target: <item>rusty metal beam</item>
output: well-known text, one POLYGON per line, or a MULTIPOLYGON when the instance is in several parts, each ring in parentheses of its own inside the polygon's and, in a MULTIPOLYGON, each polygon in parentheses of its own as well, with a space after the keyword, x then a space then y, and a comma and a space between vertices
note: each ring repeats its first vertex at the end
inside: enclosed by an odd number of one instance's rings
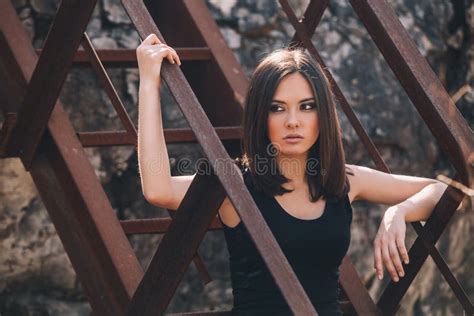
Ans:
POLYGON ((118 116, 126 130, 129 133, 135 138, 137 137, 137 131, 128 114, 114 86, 96 52, 86 32, 85 34, 84 32, 81 44, 89 58, 91 64, 98 77, 103 89, 104 89, 117 113, 118 116))
MULTIPOLYGON (((468 315, 474 315, 474 307, 472 303, 462 287, 439 252, 434 244, 423 238, 423 243, 425 247, 442 274, 445 279, 453 291, 458 300, 461 304, 468 315)), ((423 229, 422 223, 416 222, 414 227, 418 235, 422 235, 423 229)))
MULTIPOLYGON (((0 85, 0 91, 2 99, 1 98, 0 109, 5 113, 17 113, 19 106, 17 103, 21 100, 25 93, 27 85, 26 84, 20 73, 16 73, 17 69, 15 67, 16 61, 10 50, 10 45, 14 45, 14 43, 9 43, 2 32, 0 32, 0 50, 1 54, 0 63, 0 76, 5 76, 9 74, 8 80, 4 80, 0 85)), ((10 156, 15 156, 12 152, 10 156)))
POLYGON ((6 158, 13 157, 12 153, 8 152, 6 147, 9 142, 11 137, 12 137, 12 132, 13 128, 16 124, 17 117, 16 113, 6 112, 4 121, 1 128, 0 133, 0 158, 6 158))
MULTIPOLYGON (((110 68, 137 68, 137 61, 136 50, 132 49, 98 49, 96 51, 99 58, 105 67, 110 68)), ((174 47, 182 62, 193 61, 205 61, 210 60, 212 56, 209 48, 205 47, 174 47)), ((89 58, 87 54, 83 49, 79 49, 74 55, 72 67, 86 67, 90 66, 89 58)), ((36 49, 36 52, 39 56, 42 52, 42 49, 36 49)))
MULTIPOLYGON (((122 315, 143 274, 141 267, 113 210, 104 191, 77 138, 67 115, 58 101, 47 124, 47 129, 38 148, 38 152, 31 164, 31 174, 70 260, 93 309, 99 315, 122 315)), ((3 34, 10 54, 14 56, 15 64, 10 66, 21 75, 26 84, 31 77, 38 58, 31 44, 30 39, 9 0, 0 0, 0 30, 3 34)), ((0 55, 0 59, 4 56, 3 50, 0 55)))
POLYGON ((387 286, 378 301, 378 305, 385 315, 394 315, 398 308, 400 302, 407 290, 429 255, 429 250, 424 243, 428 242, 434 245, 438 240, 446 226, 454 214, 459 204, 463 198, 463 193, 454 188, 449 186, 434 209, 431 216, 423 227, 423 230, 410 249, 408 254, 410 259, 410 263, 404 267, 405 272, 405 276, 395 283, 391 281, 387 286))
MULTIPOLYGON (((299 22, 294 12, 286 0, 279 0, 280 4, 287 16, 290 23, 292 24, 296 31, 295 36, 301 41, 303 46, 308 50, 313 57, 321 66, 333 90, 335 97, 339 101, 343 111, 350 122, 356 133, 373 160, 376 167, 380 170, 389 170, 388 166, 385 163, 373 142, 365 131, 360 121, 355 114, 331 73, 329 69, 324 62, 311 40, 311 35, 305 27, 305 24, 299 22)), ((323 14, 315 11, 311 11, 316 17, 323 14)), ((324 10, 325 6, 319 6, 319 10, 324 10)))
POLYGON ((474 162, 474 134, 426 60, 421 54, 408 33, 387 1, 373 0, 362 1, 350 0, 351 4, 377 46, 414 105, 460 176, 461 182, 468 186, 472 183, 473 171, 470 164, 474 162))
MULTIPOLYGON (((208 227, 215 218, 216 214, 226 195, 216 175, 205 173, 196 175, 178 209, 174 215, 170 226, 160 243, 158 248, 153 257, 146 272, 135 293, 127 310, 127 315, 160 315, 164 313, 178 286, 189 264, 203 239, 208 227), (206 195, 206 199, 201 198, 206 195)), ((210 165, 202 170, 211 170, 210 165)))
POLYGON ((350 259, 349 256, 345 256, 341 264, 340 269, 340 283, 352 305, 354 309, 358 315, 382 315, 381 311, 378 308, 375 304, 373 300, 370 296, 365 286, 360 279, 359 276, 350 259))
MULTIPOLYGON (((319 13, 314 1, 311 2, 306 10, 305 17, 310 19, 305 19, 305 26, 302 26, 303 23, 297 21, 296 17, 286 1, 281 1, 283 8, 296 30, 295 38, 301 38, 301 40, 294 43, 299 46, 307 46, 307 47, 316 59, 321 60, 321 59, 311 41, 309 34, 313 34, 314 29, 308 29, 309 25, 315 26, 319 23, 318 19, 322 16, 321 10, 324 10, 325 6, 321 3, 319 6, 319 13), (313 23, 313 15, 315 20, 313 23)), ((468 299, 457 281, 445 263, 435 246, 431 244, 429 240, 423 239, 421 232, 422 228, 420 222, 412 223, 419 236, 418 239, 422 241, 431 255, 443 275, 446 279, 466 311, 468 312, 472 309, 472 305, 468 299)), ((379 170, 386 172, 390 172, 377 151, 371 150, 366 146, 372 158, 376 164, 379 170)), ((359 132, 359 137, 362 136, 367 140, 371 140, 370 139, 362 126, 355 126, 350 116, 349 119, 352 124, 359 132)), ((349 112, 355 117, 352 109, 348 108, 349 112)), ((399 304, 394 304, 393 309, 397 309, 399 304)), ((337 90, 339 90, 337 83, 333 83, 337 90)), ((345 283, 352 285, 349 281, 345 283)), ((345 101, 345 97, 341 99, 345 101)))
MULTIPOLYGON (((167 232, 172 221, 172 217, 165 217, 161 218, 141 219, 128 220, 124 220, 120 221, 125 233, 128 235, 141 234, 161 234, 167 232)), ((209 231, 216 231, 222 229, 222 225, 219 218, 216 215, 208 228, 209 231)))
MULTIPOLYGON (((99 78, 101 83, 117 113, 122 123, 126 128, 126 133, 128 138, 132 137, 136 140, 138 136, 137 131, 128 114, 110 79, 95 50, 91 41, 85 32, 82 41, 82 46, 89 57, 92 66, 99 78)), ((193 261, 204 283, 207 284, 212 281, 212 279, 204 264, 202 259, 199 254, 195 253, 193 261)), ((174 214, 170 214, 171 218, 174 214)))
MULTIPOLYGON (((333 78, 332 75, 312 43, 310 35, 305 25, 316 27, 318 23, 317 18, 322 16, 323 12, 327 7, 323 4, 316 6, 311 2, 306 11, 306 24, 299 22, 294 12, 286 0, 279 0, 281 6, 296 31, 295 37, 299 39, 298 45, 304 45, 320 65, 331 83, 336 95, 340 101, 346 115, 368 151, 377 166, 388 171, 388 168, 381 157, 372 141, 366 132, 333 78)), ((381 315, 380 311, 377 306, 368 293, 357 272, 354 268, 348 256, 345 256, 340 268, 341 272, 340 283, 358 314, 365 315, 381 315)))
POLYGON ((12 143, 7 144, 7 151, 17 152, 27 170, 29 170, 32 159, 45 129, 67 74, 74 55, 80 43, 81 37, 87 26, 89 20, 97 0, 71 0, 69 1, 62 1, 47 37, 43 52, 38 61, 28 85, 27 90, 18 114, 17 123, 13 129, 12 143))
MULTIPOLYGON (((306 9, 304 14, 298 21, 298 23, 302 23, 305 29, 308 34, 314 34, 315 31, 320 22, 325 11, 329 3, 329 0, 311 0, 306 9)), ((296 31, 289 45, 293 45, 297 46, 302 47, 304 46, 302 39, 301 41, 298 36, 296 31)))
MULTIPOLYGON (((215 131, 208 119, 180 69, 175 65, 164 63, 162 67, 162 76, 192 129, 199 132, 196 136, 203 149, 208 160, 214 162, 227 163, 232 170, 226 172, 212 165, 219 180, 227 193, 230 200, 240 216, 257 248, 274 278, 290 308, 295 313, 303 313, 313 316, 316 312, 303 288, 262 216, 240 176, 238 168, 226 152, 215 131)), ((134 24, 141 38, 146 37, 149 33, 154 33, 164 42, 163 37, 142 2, 122 0, 125 9, 134 24)), ((159 291, 159 284, 155 284, 151 290, 159 291)), ((145 304, 155 304, 149 301, 145 304)), ((143 307, 144 311, 148 309, 143 307)), ((192 226, 189 230, 193 230, 192 226)))
MULTIPOLYGON (((234 93, 234 97, 243 108, 245 95, 248 88, 248 80, 241 66, 233 54, 232 50, 225 44, 225 40, 214 20, 209 10, 204 1, 184 0, 183 2, 195 24, 207 47, 209 47, 213 53, 213 58, 225 79, 228 83, 230 88, 234 93)), ((215 111, 224 112, 228 115, 239 115, 236 117, 240 118, 242 112, 233 112, 223 111, 222 107, 217 106, 215 111)))
MULTIPOLYGON (((121 131, 109 131, 87 132, 78 132, 77 134, 84 148, 85 147, 112 146, 124 145, 135 146, 137 145, 137 139, 133 134, 127 133, 127 131, 119 130, 121 131)), ((164 129, 164 135, 166 143, 180 143, 197 142, 197 139, 192 129, 184 128, 172 128, 170 129, 164 129)), ((218 136, 222 141, 229 140, 239 140, 242 136, 242 130, 240 126, 235 127, 216 127, 215 130, 218 136)))
POLYGON ((242 117, 243 103, 248 84, 247 77, 230 49, 227 45, 207 6, 202 0, 185 1, 159 1, 145 0, 144 2, 147 6, 162 35, 171 46, 204 46, 209 48, 212 53, 212 57, 209 63, 183 64, 180 68, 207 115, 213 126, 232 126, 240 124, 240 118, 242 117), (177 15, 181 19, 175 19, 177 15), (209 82, 214 83, 209 86, 209 82))

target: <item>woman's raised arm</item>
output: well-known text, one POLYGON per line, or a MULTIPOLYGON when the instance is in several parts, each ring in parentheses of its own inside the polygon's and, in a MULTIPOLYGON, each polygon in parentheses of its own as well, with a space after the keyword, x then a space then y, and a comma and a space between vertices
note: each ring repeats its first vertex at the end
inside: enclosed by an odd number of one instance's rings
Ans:
MULTIPOLYGON (((171 63, 181 65, 180 59, 173 48, 161 43, 156 34, 150 34, 137 49, 137 57, 140 78, 139 95, 138 150, 138 158, 142 189, 144 195, 147 201, 154 205, 171 210, 176 210, 183 199, 195 175, 179 176, 171 176, 168 154, 164 137, 159 91, 161 82, 160 75, 162 61, 165 57, 171 63)), ((232 227, 238 224, 240 218, 227 196, 219 209, 223 222, 232 227)))
POLYGON ((159 206, 166 207, 174 195, 172 186, 168 154, 164 137, 161 110, 159 89, 161 84, 160 73, 163 59, 165 58, 172 64, 181 64, 179 58, 174 49, 162 43, 155 34, 150 34, 139 46, 136 51, 140 78, 139 91, 138 148, 138 158, 142 189, 144 196, 149 202, 159 206))

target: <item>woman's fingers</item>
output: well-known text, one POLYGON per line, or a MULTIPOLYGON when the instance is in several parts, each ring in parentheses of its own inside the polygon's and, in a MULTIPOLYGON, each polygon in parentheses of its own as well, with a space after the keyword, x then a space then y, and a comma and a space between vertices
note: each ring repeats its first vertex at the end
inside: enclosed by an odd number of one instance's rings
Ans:
POLYGON ((404 272, 401 260, 400 259, 397 247, 395 243, 395 240, 391 240, 388 246, 391 260, 398 274, 398 276, 402 277, 404 276, 404 272))
POLYGON ((142 44, 147 45, 160 44, 161 42, 157 36, 156 34, 152 33, 146 37, 143 41, 142 44))
POLYGON ((179 66, 180 64, 181 66, 181 62, 177 53, 175 51, 173 55, 175 59, 179 66))
POLYGON ((168 48, 166 55, 166 57, 169 63, 173 64, 176 62, 173 59, 172 51, 169 49, 168 48))
POLYGON ((149 46, 146 51, 151 55, 154 57, 162 59, 165 58, 167 59, 169 63, 173 64, 177 63, 181 66, 181 63, 178 56, 174 50, 170 47, 165 44, 161 44, 157 45, 149 46))
POLYGON ((407 250, 405 246, 404 234, 399 234, 396 239, 396 242, 398 250, 405 264, 408 264, 409 262, 409 258, 407 250))
POLYGON ((381 280, 383 277, 383 270, 382 257, 380 241, 377 238, 374 242, 374 267, 376 270, 377 277, 381 280))
POLYGON ((383 261, 387 270, 391 277, 395 282, 398 282, 398 277, 397 272, 393 264, 388 247, 388 245, 386 242, 382 242, 382 255, 383 261))

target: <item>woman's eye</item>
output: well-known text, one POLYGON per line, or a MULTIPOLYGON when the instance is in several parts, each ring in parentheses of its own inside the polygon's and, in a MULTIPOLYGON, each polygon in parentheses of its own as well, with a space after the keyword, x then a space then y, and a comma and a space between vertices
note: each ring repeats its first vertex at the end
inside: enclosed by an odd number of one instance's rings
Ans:
POLYGON ((278 110, 282 107, 278 105, 273 105, 270 107, 270 111, 274 112, 278 112, 278 110))
POLYGON ((305 104, 301 105, 303 109, 308 109, 308 110, 312 109, 316 107, 315 103, 307 103, 309 104, 305 104))

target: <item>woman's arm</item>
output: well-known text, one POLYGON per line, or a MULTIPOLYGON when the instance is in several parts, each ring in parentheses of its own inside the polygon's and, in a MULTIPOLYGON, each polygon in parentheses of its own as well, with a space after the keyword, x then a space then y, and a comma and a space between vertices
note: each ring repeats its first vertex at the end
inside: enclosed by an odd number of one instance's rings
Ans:
MULTIPOLYGON (((160 87, 160 73, 162 61, 165 56, 170 63, 181 65, 180 60, 174 49, 160 42, 156 34, 150 34, 137 49, 137 59, 139 67, 140 80, 139 95, 138 155, 139 168, 143 193, 147 201, 154 205, 171 210, 177 210, 196 174, 183 176, 171 176, 168 156, 163 129, 159 91, 160 87)), ((229 226, 234 227, 241 220, 227 196, 219 210, 223 222, 229 226)))
POLYGON ((375 203, 390 205, 384 214, 374 241, 374 268, 379 279, 383 279, 383 264, 392 278, 396 283, 404 274, 402 260, 407 264, 409 259, 405 244, 406 222, 410 222, 428 219, 436 205, 446 189, 447 185, 433 179, 385 173, 365 167, 353 165, 348 165, 354 172, 354 176, 350 176, 351 184, 351 190, 354 190, 354 200, 360 199, 375 203))
POLYGON ((426 185, 425 187, 415 194, 398 204, 390 208, 394 208, 394 212, 400 213, 406 223, 407 222, 426 221, 430 216, 434 208, 447 188, 446 184, 439 182, 426 185))
POLYGON ((360 199, 379 204, 391 205, 399 204, 417 193, 429 184, 438 183, 442 183, 434 179, 396 174, 387 173, 372 169, 367 167, 347 164, 354 172, 354 176, 350 176, 351 184, 351 190, 354 189, 354 201, 360 199))
POLYGON ((162 60, 166 57, 169 62, 181 64, 179 58, 174 50, 161 42, 155 34, 151 34, 146 38, 136 50, 139 69, 140 82, 139 91, 138 147, 138 160, 143 194, 148 201, 159 206, 163 206, 167 205, 169 199, 173 197, 173 191, 171 180, 169 161, 163 130, 159 90, 160 88, 160 75, 162 60))

